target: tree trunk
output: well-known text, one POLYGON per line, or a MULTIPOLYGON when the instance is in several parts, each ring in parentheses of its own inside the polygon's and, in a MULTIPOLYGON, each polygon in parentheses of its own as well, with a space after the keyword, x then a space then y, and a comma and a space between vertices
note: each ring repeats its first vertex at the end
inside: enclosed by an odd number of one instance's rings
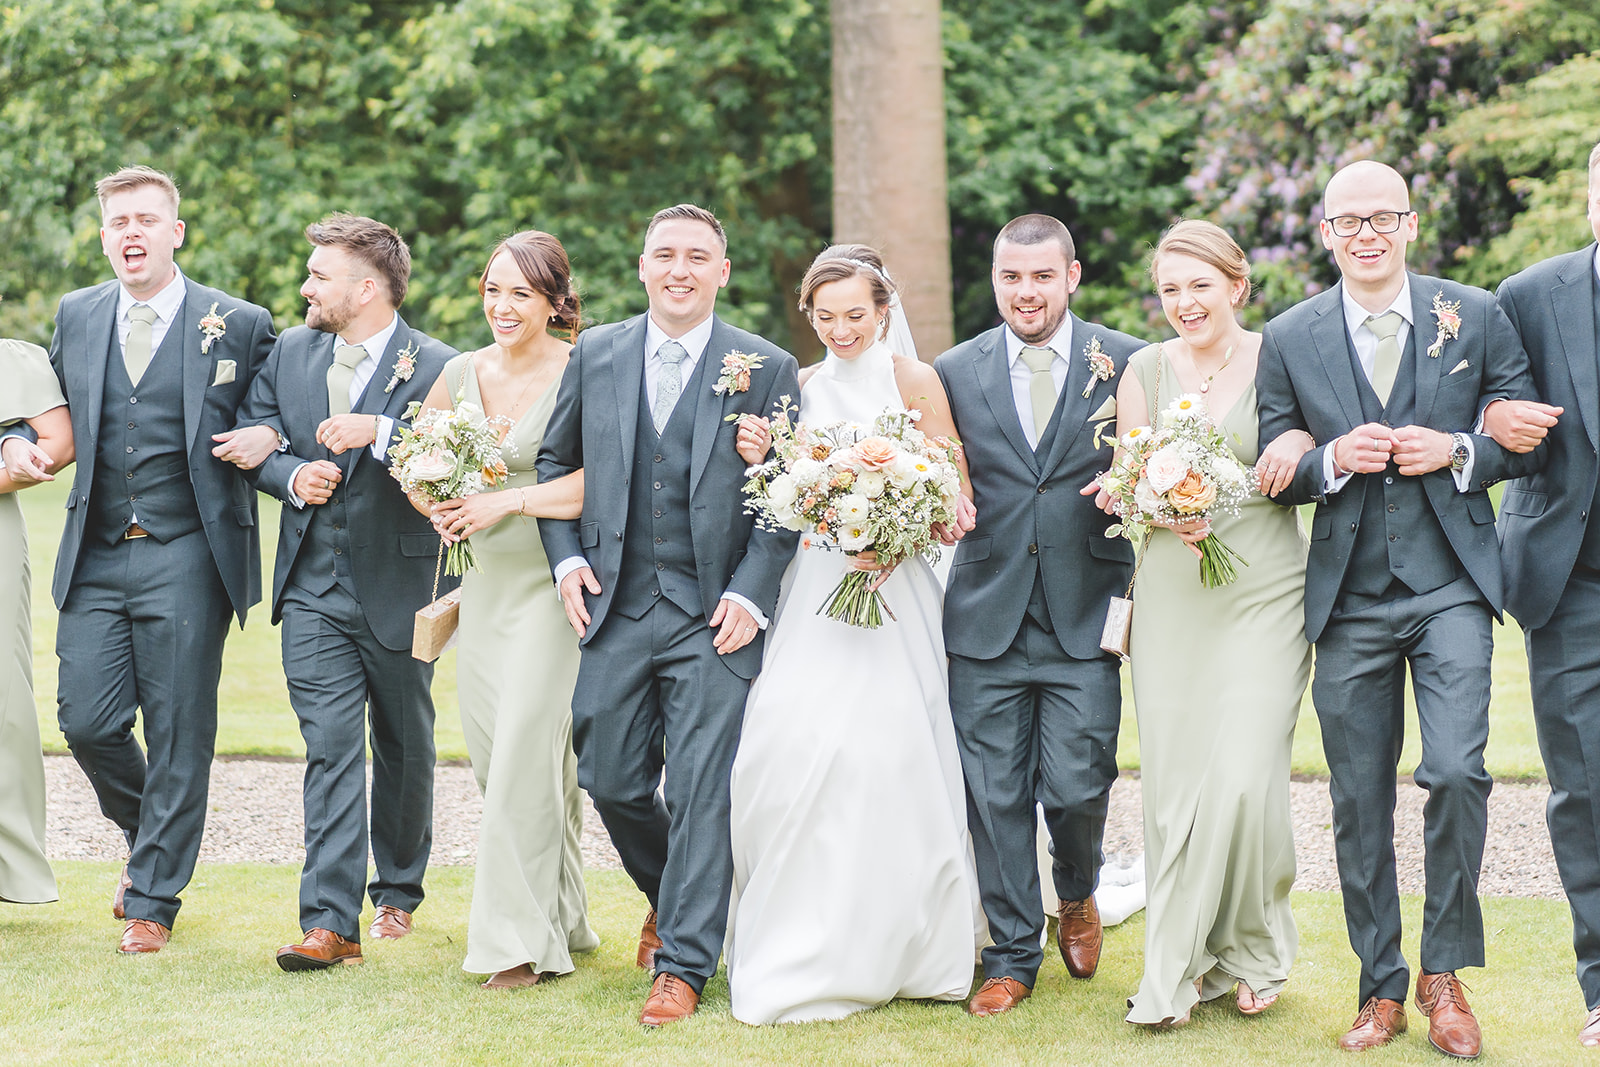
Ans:
POLYGON ((832 87, 835 241, 861 241, 879 249, 898 285, 921 358, 930 361, 953 344, 940 0, 830 0, 832 31, 832 87))

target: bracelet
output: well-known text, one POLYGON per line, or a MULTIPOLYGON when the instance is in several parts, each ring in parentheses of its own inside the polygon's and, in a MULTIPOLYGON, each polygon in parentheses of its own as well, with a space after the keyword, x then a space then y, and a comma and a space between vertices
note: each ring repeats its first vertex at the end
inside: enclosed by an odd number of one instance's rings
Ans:
POLYGON ((526 500, 525 491, 525 487, 518 487, 519 497, 519 504, 517 512, 519 516, 525 516, 526 500))

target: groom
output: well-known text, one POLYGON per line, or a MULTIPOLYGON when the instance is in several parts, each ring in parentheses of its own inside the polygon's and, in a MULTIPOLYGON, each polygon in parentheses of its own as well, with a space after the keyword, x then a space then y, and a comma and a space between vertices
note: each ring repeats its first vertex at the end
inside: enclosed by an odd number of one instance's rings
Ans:
POLYGON ((1112 520, 1078 491, 1110 462, 1097 440, 1100 423, 1114 424, 1117 375, 1142 342, 1068 313, 1082 271, 1067 227, 1052 217, 1033 213, 1008 222, 995 241, 992 279, 1003 324, 942 354, 936 362, 969 463, 977 522, 956 550, 946 593, 944 623, 952 707, 968 790, 968 821, 975 849, 981 896, 994 944, 983 950, 984 983, 967 1008, 974 1015, 1005 1013, 1031 994, 1043 956, 1035 812, 1040 803, 1051 840, 1053 882, 1059 905, 1058 945, 1070 974, 1088 979, 1097 969, 1102 937, 1094 899, 1121 715, 1119 661, 1098 647, 1108 601, 1124 593, 1134 561, 1127 541, 1104 536, 1112 520))
POLYGON ((570 356, 536 466, 541 482, 584 468, 588 487, 580 521, 539 520, 541 534, 582 653, 572 708, 580 784, 589 792, 629 874, 651 902, 638 953, 639 965, 657 974, 639 1021, 654 1027, 691 1015, 721 956, 732 880, 729 780, 750 680, 760 668, 763 630, 776 605, 780 576, 795 551, 796 533, 757 530, 741 506, 744 465, 734 446, 739 412, 769 416, 785 401, 798 401, 797 365, 791 355, 713 315, 717 292, 729 279, 725 232, 714 214, 684 203, 658 212, 648 225, 638 271, 648 297, 648 314, 585 331, 570 356), (757 357, 748 388, 717 389, 725 358, 736 353, 757 357), (656 793, 665 767, 665 805, 656 793))
POLYGON ((1274 499, 1287 507, 1316 502, 1305 586, 1306 637, 1317 647, 1313 695, 1331 778, 1336 851, 1349 937, 1361 963, 1358 1017, 1339 1045, 1354 1052, 1386 1044, 1406 1029, 1407 965, 1401 953, 1401 915, 1395 868, 1393 813, 1405 718, 1403 683, 1410 666, 1423 754, 1413 777, 1430 794, 1424 811, 1426 892, 1415 1005, 1429 1020, 1429 1042, 1451 1056, 1474 1058, 1482 1045, 1480 1032, 1455 971, 1484 965, 1484 935, 1477 893, 1491 781, 1484 767, 1493 623, 1502 605, 1501 563, 1488 488, 1498 481, 1537 469, 1545 450, 1516 455, 1473 429, 1495 399, 1532 399, 1528 356, 1490 293, 1406 271, 1406 250, 1419 231, 1404 178, 1391 168, 1368 159, 1336 172, 1325 189, 1321 238, 1340 268, 1341 284, 1279 315, 1265 327, 1257 378, 1261 441, 1298 428, 1323 444, 1302 457, 1292 483, 1274 499))

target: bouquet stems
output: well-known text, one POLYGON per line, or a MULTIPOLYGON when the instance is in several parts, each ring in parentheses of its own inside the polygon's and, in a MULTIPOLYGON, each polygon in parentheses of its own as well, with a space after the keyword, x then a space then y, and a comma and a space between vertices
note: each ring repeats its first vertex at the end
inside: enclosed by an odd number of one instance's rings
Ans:
POLYGON ((867 629, 881 628, 885 612, 892 619, 896 618, 884 601, 874 582, 876 575, 870 571, 851 569, 846 574, 816 612, 847 624, 867 629))
POLYGON ((1247 562, 1213 532, 1197 543, 1200 553, 1199 567, 1202 584, 1207 588, 1214 588, 1231 583, 1237 578, 1237 566, 1249 566, 1247 562))
POLYGON ((474 553, 468 539, 463 539, 448 546, 445 563, 445 573, 452 576, 463 576, 468 569, 478 569, 474 553))

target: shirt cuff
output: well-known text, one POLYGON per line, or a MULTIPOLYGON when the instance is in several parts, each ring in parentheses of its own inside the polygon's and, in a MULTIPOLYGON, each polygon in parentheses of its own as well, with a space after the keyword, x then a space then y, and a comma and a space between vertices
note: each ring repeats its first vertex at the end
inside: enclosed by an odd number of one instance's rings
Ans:
POLYGON ((1330 495, 1341 490, 1354 474, 1352 473, 1338 474, 1334 460, 1334 447, 1339 438, 1334 438, 1324 450, 1323 463, 1323 487, 1324 495, 1330 495))
POLYGON ((768 619, 754 604, 741 595, 731 591, 726 591, 721 599, 730 601, 743 608, 751 614, 760 629, 765 630, 768 625, 768 619))
POLYGON ((393 437, 394 431, 394 420, 387 415, 376 415, 375 439, 371 446, 371 451, 374 458, 381 462, 385 459, 387 448, 393 437))
POLYGON ((581 568, 590 567, 585 557, 578 555, 564 559, 554 567, 553 571, 555 584, 559 586, 566 576, 581 568))
POLYGON ((292 469, 286 481, 286 497, 289 503, 297 509, 303 509, 306 505, 305 501, 300 498, 295 494, 293 486, 298 474, 308 463, 303 461, 292 469))
POLYGON ((1472 490, 1472 478, 1475 461, 1475 443, 1471 435, 1463 435, 1468 456, 1466 461, 1460 470, 1451 471, 1458 492, 1465 493, 1472 490))

